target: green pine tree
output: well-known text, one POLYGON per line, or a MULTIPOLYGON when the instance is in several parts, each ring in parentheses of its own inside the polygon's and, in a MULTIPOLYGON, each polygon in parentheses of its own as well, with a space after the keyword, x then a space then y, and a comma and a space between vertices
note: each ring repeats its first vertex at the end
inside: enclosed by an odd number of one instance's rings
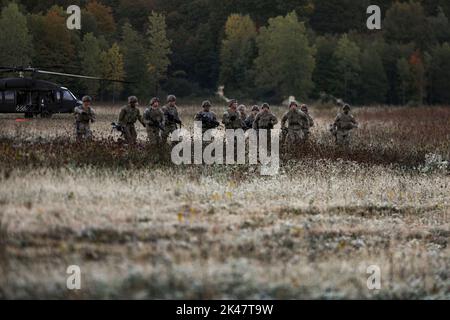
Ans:
MULTIPOLYGON (((101 62, 103 74, 102 74, 104 78, 112 80, 124 80, 125 76, 124 67, 123 56, 117 43, 114 43, 112 47, 108 50, 101 53, 101 62)), ((106 91, 112 95, 113 104, 116 100, 116 99, 120 94, 123 89, 123 84, 119 82, 109 82, 105 87, 106 91)))
POLYGON ((386 73, 380 56, 377 50, 372 47, 364 49, 361 59, 361 88, 360 95, 361 101, 367 104, 385 103, 388 87, 388 83, 386 73))
POLYGON ((262 87, 268 94, 279 99, 294 95, 299 98, 306 99, 313 88, 312 74, 315 67, 314 48, 310 46, 306 33, 306 29, 303 23, 299 21, 295 12, 291 12, 284 17, 277 17, 269 20, 269 25, 261 29, 256 41, 259 53, 255 61, 256 73, 256 84, 262 87))
MULTIPOLYGON (((101 50, 100 45, 98 39, 91 33, 87 33, 84 37, 79 50, 79 57, 81 66, 82 74, 90 76, 100 76, 102 72, 101 65, 101 50)), ((87 93, 93 96, 97 96, 100 85, 98 81, 85 79, 87 80, 82 80, 82 84, 87 93)))
POLYGON ((29 34, 26 17, 21 13, 17 4, 12 2, 7 5, 1 12, 0 21, 0 65, 5 66, 26 66, 31 63, 32 51, 32 38, 29 34))
POLYGON ((148 70, 142 67, 146 65, 146 49, 143 45, 144 41, 143 37, 128 23, 125 23, 122 29, 122 37, 121 44, 124 60, 124 66, 127 79, 133 83, 125 85, 125 93, 128 95, 135 95, 143 99, 148 99, 148 84, 150 80, 148 70))
POLYGON ((315 46, 317 50, 316 57, 316 67, 313 74, 313 80, 315 85, 313 97, 318 98, 324 95, 335 95, 335 86, 337 75, 336 66, 336 62, 334 59, 334 53, 336 49, 337 45, 337 39, 332 36, 328 36, 324 37, 318 37, 315 42, 315 46))
POLYGON ((153 12, 149 17, 149 26, 147 33, 149 45, 149 49, 147 53, 147 68, 151 79, 149 91, 157 95, 160 87, 160 82, 167 77, 168 68, 170 64, 169 55, 172 53, 170 48, 171 42, 167 37, 166 32, 166 24, 164 15, 153 12))
POLYGON ((357 44, 348 38, 347 33, 340 38, 334 56, 336 63, 337 77, 335 86, 338 97, 352 103, 356 102, 357 96, 357 92, 360 85, 360 74, 361 70, 360 57, 360 49, 357 44))
POLYGON ((248 15, 244 16, 243 15, 233 14, 228 19, 225 26, 225 39, 222 41, 221 56, 220 83, 225 86, 226 95, 238 96, 243 93, 248 93, 252 83, 252 68, 255 57, 255 51, 256 27, 253 21, 248 15))
POLYGON ((406 58, 402 58, 397 61, 398 85, 398 92, 399 102, 403 105, 409 102, 411 95, 412 78, 411 69, 407 59, 406 58))
POLYGON ((430 69, 431 86, 432 102, 436 103, 449 104, 450 102, 450 47, 449 43, 444 43, 443 45, 437 46, 434 48, 431 54, 432 57, 430 69))

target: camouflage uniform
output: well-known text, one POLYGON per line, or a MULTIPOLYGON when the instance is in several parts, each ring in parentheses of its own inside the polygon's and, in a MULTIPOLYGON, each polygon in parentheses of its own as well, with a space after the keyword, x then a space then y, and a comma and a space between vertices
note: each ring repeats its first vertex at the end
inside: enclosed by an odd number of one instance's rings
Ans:
MULTIPOLYGON (((236 110, 231 107, 237 103, 236 100, 231 100, 229 105, 229 109, 225 112, 222 119, 222 123, 224 124, 225 128, 225 130, 234 130, 243 129, 243 121, 241 118, 239 111, 236 110)), ((235 137, 231 142, 227 137, 226 141, 226 145, 233 145, 234 151, 234 160, 237 160, 237 138, 235 137)))
MULTIPOLYGON (((339 145, 350 145, 350 133, 353 129, 357 128, 357 123, 353 116, 349 113, 344 111, 344 112, 338 114, 335 120, 333 125, 332 130, 336 137, 336 143, 339 145)), ((350 110, 347 104, 345 107, 344 105, 344 110, 350 110)))
POLYGON ((207 111, 203 110, 203 111, 198 112, 195 116, 194 120, 197 121, 202 122, 202 132, 203 134, 208 130, 217 128, 220 124, 217 120, 217 117, 215 113, 211 111, 207 111))
POLYGON ((244 122, 244 128, 245 130, 249 130, 253 128, 253 124, 255 120, 256 116, 255 114, 251 113, 252 114, 248 115, 244 122))
POLYGON ((278 122, 278 121, 275 115, 269 111, 270 112, 266 112, 262 111, 261 112, 257 114, 253 123, 252 127, 256 130, 261 129, 265 129, 270 130, 274 128, 274 127, 278 122))
POLYGON ((242 129, 242 120, 240 116, 240 113, 236 111, 229 110, 224 113, 222 121, 225 127, 225 129, 234 129, 234 130, 238 129, 242 129))
POLYGON ((146 109, 143 115, 143 120, 147 131, 148 141, 151 146, 160 146, 162 142, 161 132, 164 127, 164 114, 160 108, 152 106, 146 109))
POLYGON ((285 130, 286 122, 288 123, 287 133, 286 138, 286 142, 289 148, 295 148, 295 146, 305 138, 304 133, 304 129, 309 126, 309 120, 305 113, 299 110, 295 109, 291 109, 282 117, 281 126, 283 130, 285 130))
MULTIPOLYGON (((217 117, 215 113, 211 111, 210 110, 211 105, 210 101, 207 100, 202 103, 202 108, 203 110, 197 113, 194 118, 194 121, 203 123, 202 124, 202 150, 211 142, 205 141, 203 139, 203 135, 209 130, 214 129, 220 126, 220 124, 217 120, 217 117)), ((214 136, 212 136, 210 141, 214 141, 214 136)))
POLYGON ((241 120, 242 122, 242 126, 241 124, 242 129, 246 130, 245 119, 246 121, 247 115, 246 110, 246 106, 244 105, 240 105, 237 109, 237 110, 240 115, 241 120))
POLYGON ((259 112, 260 111, 258 106, 254 105, 256 106, 253 106, 251 112, 246 118, 244 121, 244 130, 249 130, 253 128, 253 124, 257 115, 259 112))
POLYGON ((134 143, 137 141, 137 134, 135 124, 138 120, 144 127, 145 125, 139 109, 135 106, 129 104, 123 107, 120 112, 119 117, 119 123, 124 129, 124 135, 127 142, 134 143))
POLYGON ((162 108, 165 118, 165 125, 164 130, 162 134, 162 139, 165 143, 172 132, 178 129, 177 125, 182 123, 181 122, 176 105, 170 106, 171 105, 167 105, 162 108))
POLYGON ((306 105, 304 105, 303 107, 302 105, 301 111, 307 116, 308 120, 308 124, 303 130, 304 138, 307 139, 309 138, 310 134, 310 130, 313 126, 314 128, 314 123, 313 119, 310 114, 309 115, 308 109, 306 105))
MULTIPOLYGON (((269 110, 269 106, 266 102, 262 107, 262 111, 257 114, 253 123, 253 129, 257 131, 261 129, 267 130, 266 135, 267 140, 267 145, 263 147, 270 151, 271 149, 271 136, 272 132, 271 131, 278 122, 276 116, 269 110)), ((259 132, 257 138, 259 149, 261 146, 259 140, 259 132)))
POLYGON ((96 118, 94 110, 90 107, 86 108, 82 106, 79 106, 74 109, 75 119, 75 127, 77 140, 88 140, 92 138, 92 132, 90 129, 90 123, 95 122, 96 118))

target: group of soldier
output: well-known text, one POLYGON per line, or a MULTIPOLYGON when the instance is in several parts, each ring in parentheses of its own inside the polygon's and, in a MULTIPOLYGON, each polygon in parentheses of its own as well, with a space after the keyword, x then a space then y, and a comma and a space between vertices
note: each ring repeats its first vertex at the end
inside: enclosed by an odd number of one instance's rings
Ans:
MULTIPOLYGON (((150 104, 141 115, 138 105, 138 98, 134 96, 128 97, 128 104, 120 110, 118 124, 113 123, 116 129, 122 132, 124 139, 129 143, 136 143, 137 139, 136 123, 140 122, 146 129, 149 143, 154 146, 160 146, 164 145, 172 132, 182 126, 176 103, 175 95, 168 95, 167 104, 161 107, 159 98, 155 97, 151 99, 150 104)), ((278 122, 277 118, 270 110, 269 104, 265 103, 260 107, 255 104, 248 115, 246 105, 238 105, 237 100, 231 100, 222 118, 222 124, 226 130, 230 129, 234 130, 241 129, 245 131, 251 129, 258 130, 265 129, 271 131, 278 122)), ((300 105, 295 101, 291 101, 288 110, 281 119, 281 134, 280 141, 283 146, 296 146, 309 139, 311 129, 314 125, 314 121, 309 112, 309 107, 305 104, 300 105)), ((357 123, 351 113, 349 104, 344 104, 340 113, 336 117, 334 122, 330 127, 330 132, 334 135, 337 145, 348 145, 350 140, 350 132, 357 127, 357 123)), ((86 95, 82 100, 82 105, 75 108, 75 127, 78 140, 92 139, 92 132, 89 125, 96 120, 95 113, 91 106, 92 98, 86 95)), ((215 129, 221 126, 216 115, 211 109, 211 101, 204 101, 201 106, 202 110, 196 114, 194 120, 201 123, 203 133, 211 129, 215 129)))

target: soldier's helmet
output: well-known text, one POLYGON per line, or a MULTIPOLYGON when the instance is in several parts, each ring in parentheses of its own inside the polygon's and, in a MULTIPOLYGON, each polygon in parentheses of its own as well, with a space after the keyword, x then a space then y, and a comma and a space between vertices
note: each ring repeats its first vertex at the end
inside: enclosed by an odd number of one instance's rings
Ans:
POLYGON ((291 108, 294 104, 297 108, 298 106, 298 105, 297 101, 291 101, 289 105, 289 108, 291 108))
POLYGON ((246 106, 244 105, 238 105, 240 106, 236 109, 241 112, 245 112, 246 110, 246 106))
POLYGON ((350 110, 350 106, 347 104, 346 103, 343 107, 344 112, 346 110, 350 110))
POLYGON ((263 103, 261 109, 270 109, 270 107, 268 103, 263 103))
POLYGON ((156 102, 160 102, 160 99, 157 97, 153 97, 150 101, 150 106, 153 106, 156 102))
POLYGON ((128 102, 129 104, 138 103, 138 98, 135 96, 131 96, 129 97, 128 98, 128 102))
POLYGON ((229 105, 228 106, 230 107, 234 104, 238 102, 236 99, 233 99, 229 101, 229 105))
POLYGON ((252 111, 256 111, 259 112, 259 107, 256 105, 255 104, 252 108, 252 111))
POLYGON ((203 108, 207 107, 211 107, 211 102, 209 100, 205 100, 204 102, 203 100, 201 107, 203 108))
POLYGON ((308 111, 308 105, 304 104, 301 105, 301 110, 304 111, 308 111))
POLYGON ((92 98, 90 96, 86 95, 87 96, 83 96, 82 101, 83 102, 92 102, 92 98))
POLYGON ((174 95, 168 95, 167 98, 167 102, 176 102, 176 96, 174 95))

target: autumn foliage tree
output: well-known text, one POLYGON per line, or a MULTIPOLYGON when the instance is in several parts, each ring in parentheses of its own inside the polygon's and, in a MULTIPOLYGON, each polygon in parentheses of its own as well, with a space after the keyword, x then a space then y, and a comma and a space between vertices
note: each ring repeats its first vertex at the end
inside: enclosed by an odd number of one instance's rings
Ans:
POLYGON ((66 25, 66 18, 61 7, 52 7, 45 16, 36 15, 32 16, 31 28, 33 36, 33 41, 35 48, 34 64, 42 66, 46 66, 50 64, 61 66, 71 65, 75 58, 75 47, 72 41, 72 36, 66 25))
POLYGON ((116 24, 112 12, 111 8, 100 3, 95 0, 89 2, 86 6, 86 12, 92 15, 96 22, 97 28, 98 26, 99 31, 105 34, 110 34, 114 33, 116 29, 116 24))
POLYGON ((447 103, 447 45, 450 41, 450 6, 448 0, 379 0, 374 3, 382 7, 382 31, 369 31, 366 27, 368 1, 334 0, 197 0, 193 1, 177 0, 166 1, 154 0, 82 0, 77 3, 82 9, 82 30, 68 30, 66 26, 66 9, 72 2, 68 0, 53 1, 49 0, 0 0, 0 64, 31 65, 56 71, 92 75, 107 73, 121 75, 134 83, 121 86, 67 78, 44 76, 40 77, 65 85, 78 95, 89 93, 95 95, 99 86, 108 97, 124 98, 128 95, 137 95, 143 99, 169 91, 181 96, 195 95, 204 98, 215 93, 219 85, 224 84, 227 95, 252 100, 270 100, 277 103, 287 96, 294 95, 301 99, 315 100, 334 96, 355 104, 396 104, 447 103), (122 72, 103 71, 103 61, 119 61, 119 55, 123 58, 122 72), (110 51, 116 42, 119 49, 114 55, 110 51))

